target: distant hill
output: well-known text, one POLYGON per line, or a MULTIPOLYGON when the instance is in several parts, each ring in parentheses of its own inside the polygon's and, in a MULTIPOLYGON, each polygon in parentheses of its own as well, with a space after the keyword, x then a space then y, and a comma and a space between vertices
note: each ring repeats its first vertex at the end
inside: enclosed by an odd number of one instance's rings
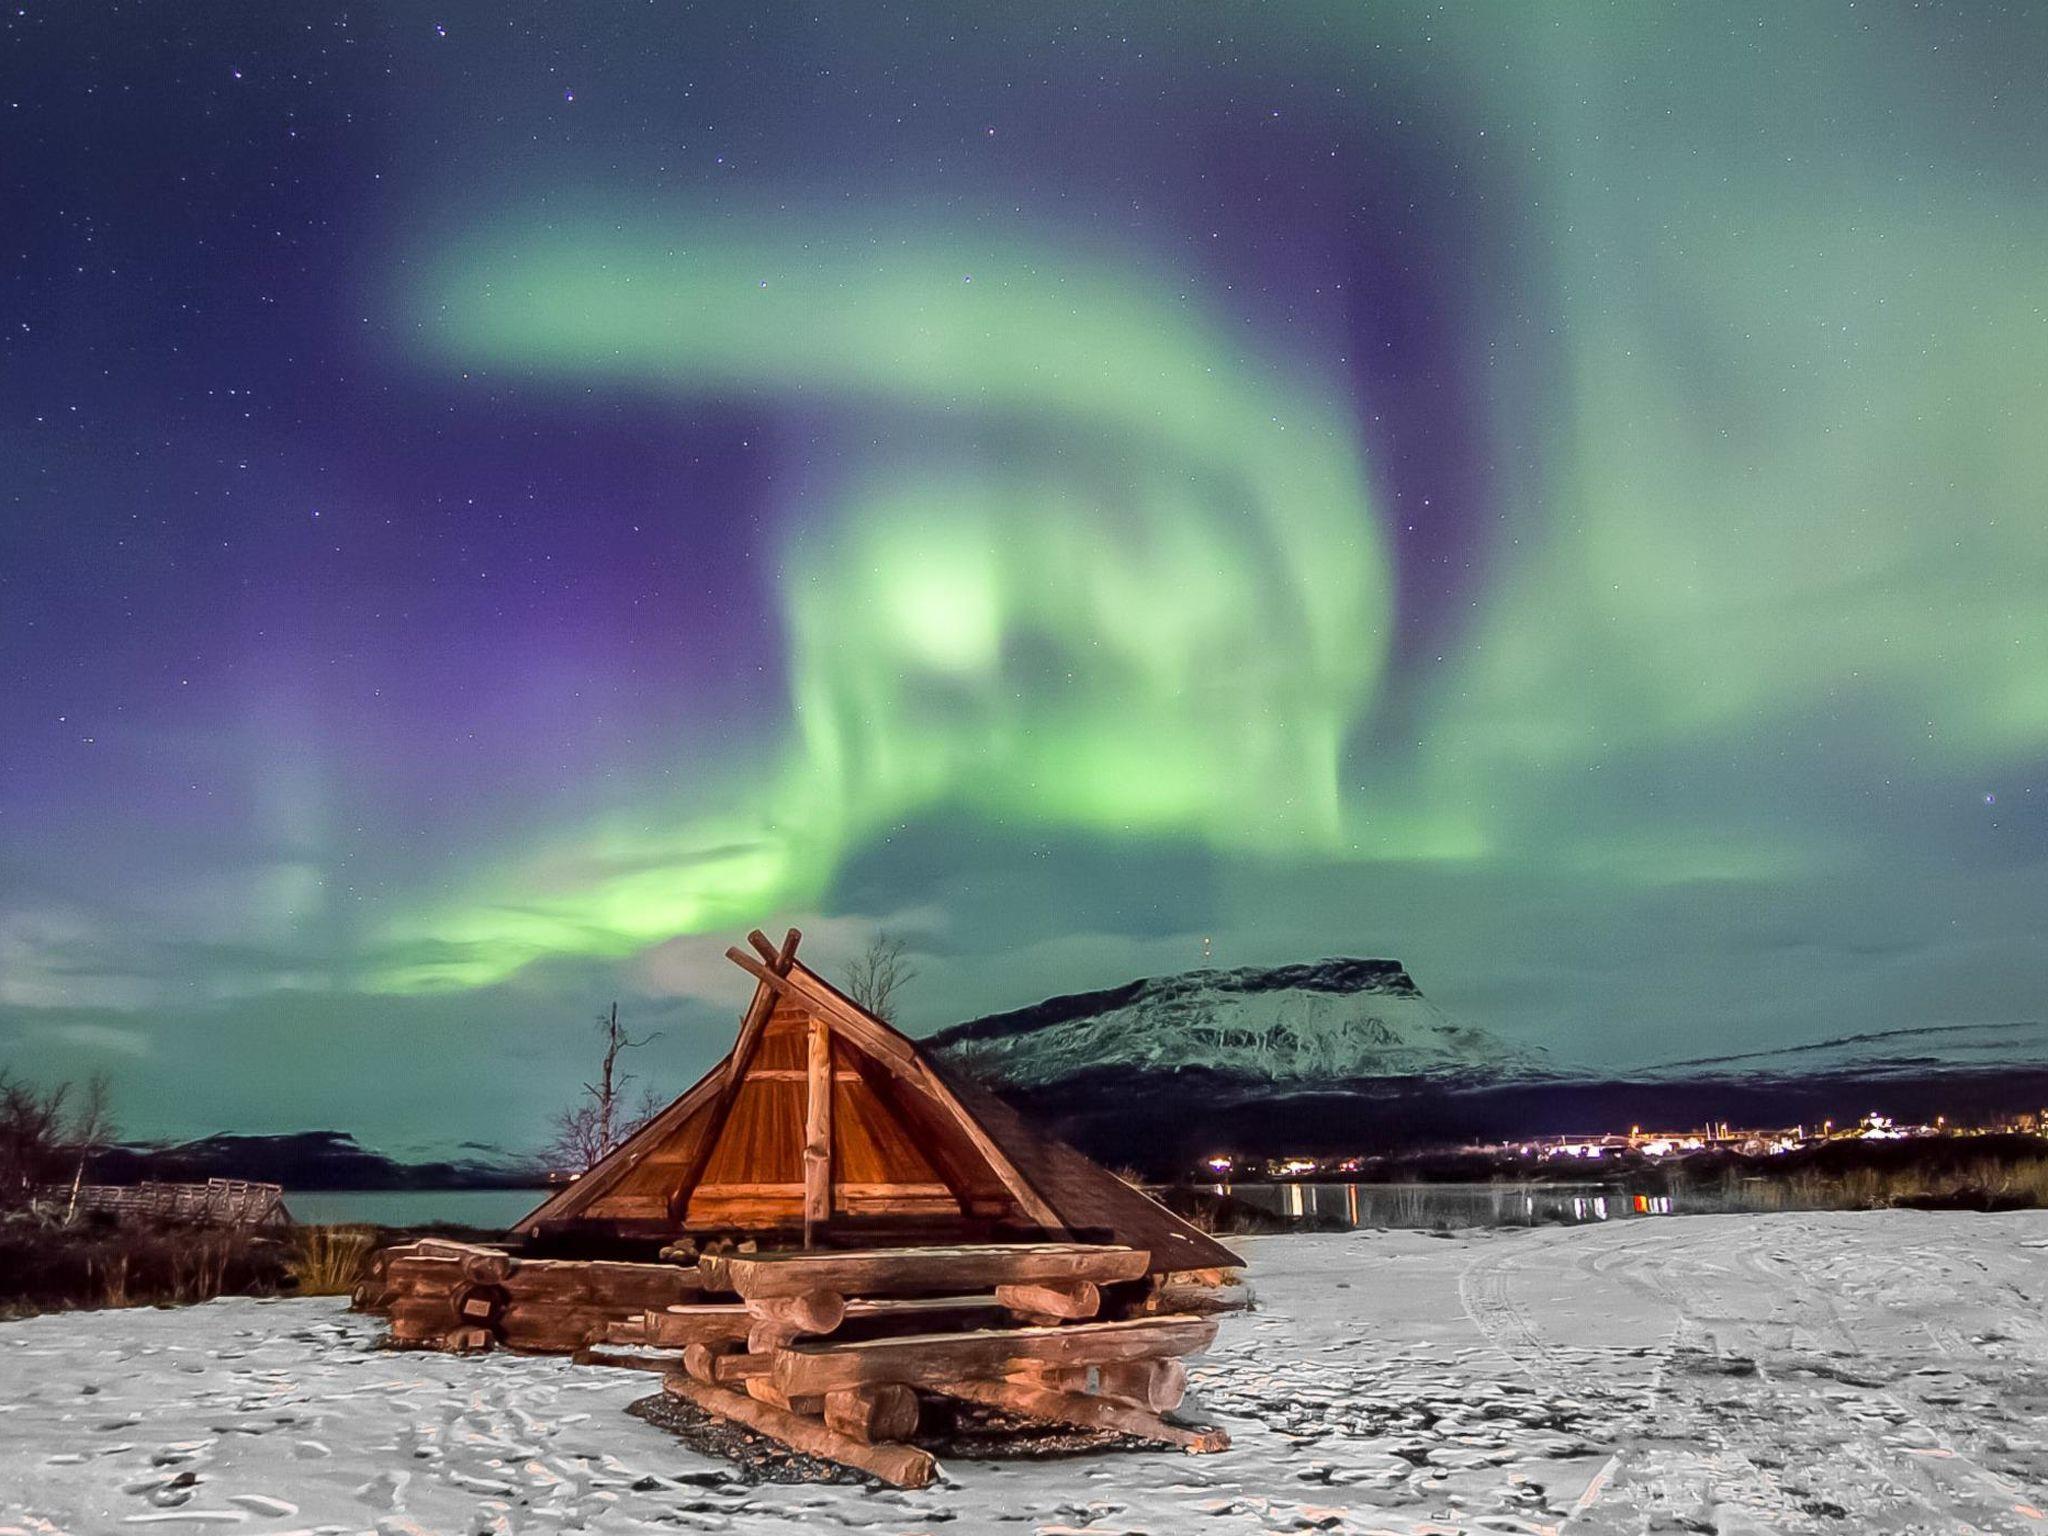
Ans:
POLYGON ((1901 1118, 1973 1120, 1987 1114, 2048 1106, 2048 1025, 1940 1026, 1860 1034, 1763 1052, 1691 1059, 1622 1074, 1566 1066, 1442 1014, 1394 959, 1334 958, 1268 969, 1201 970, 1063 997, 956 1026, 925 1041, 942 1065, 980 1080, 1101 1159, 1158 1173, 1178 1172, 1214 1151, 1246 1156, 1406 1151, 1445 1143, 1622 1129, 1634 1124, 1683 1129, 1716 1120, 1784 1126, 1879 1111, 1901 1118))
POLYGON ((131 1183, 146 1181, 195 1182, 217 1177, 279 1183, 291 1190, 537 1187, 545 1178, 533 1161, 481 1146, 471 1148, 477 1155, 466 1159, 405 1162, 360 1145, 351 1135, 334 1131, 310 1131, 276 1135, 217 1135, 182 1143, 130 1144, 111 1149, 94 1158, 91 1177, 98 1182, 131 1183))

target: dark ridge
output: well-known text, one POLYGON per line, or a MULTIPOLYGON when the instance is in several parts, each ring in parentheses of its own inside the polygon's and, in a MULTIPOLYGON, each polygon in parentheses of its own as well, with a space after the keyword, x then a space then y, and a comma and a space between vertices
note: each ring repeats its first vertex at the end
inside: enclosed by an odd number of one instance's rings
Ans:
POLYGON ((1107 990, 1053 997, 1037 1004, 956 1025, 928 1037, 926 1046, 941 1051, 964 1041, 1020 1035, 1114 1011, 1149 995, 1174 996, 1199 991, 1248 994, 1285 990, 1316 991, 1337 994, 1366 992, 1405 997, 1420 997, 1420 992, 1400 961, 1337 956, 1315 962, 1268 968, 1242 968, 1226 971, 1201 969, 1161 978, 1144 978, 1107 990))
MULTIPOLYGON (((1837 1036, 1819 1041, 1723 1056, 1691 1058, 1660 1064, 1657 1070, 1718 1066, 1799 1058, 1816 1052, 1852 1046, 1870 1046, 1915 1039, 1937 1045, 1964 1035, 1974 1036, 2002 1030, 2035 1030, 2040 1026, 2023 1020, 1997 1024, 1951 1024, 1914 1026, 1837 1036)), ((1948 1059, 1937 1055, 1876 1057, 1872 1060, 1909 1065, 1935 1066, 1948 1059)), ((2024 1043, 1997 1041, 1992 1043, 2024 1043)))
POLYGON ((329 1129, 278 1135, 218 1134, 179 1144, 128 1144, 107 1149, 93 1157, 90 1175, 95 1182, 125 1184, 149 1181, 200 1182, 210 1178, 233 1178, 280 1183, 288 1190, 463 1188, 514 1188, 535 1186, 544 1180, 540 1170, 492 1162, 450 1161, 402 1162, 360 1145, 351 1135, 329 1129))

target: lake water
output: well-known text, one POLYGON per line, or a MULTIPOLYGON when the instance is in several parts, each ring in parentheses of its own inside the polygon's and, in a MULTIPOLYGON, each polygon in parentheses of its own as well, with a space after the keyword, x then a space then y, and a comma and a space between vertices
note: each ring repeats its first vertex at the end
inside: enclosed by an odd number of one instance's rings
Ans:
POLYGON ((1573 1224, 1676 1214, 1673 1197, 1635 1194, 1599 1184, 1390 1184, 1282 1183, 1214 1185, 1214 1192, 1289 1218, 1317 1218, 1351 1227, 1427 1228, 1573 1224))
POLYGON ((395 1227, 442 1223, 494 1229, 505 1228, 535 1208, 550 1191, 540 1189, 461 1189, 449 1190, 286 1191, 285 1205, 297 1222, 314 1225, 366 1223, 395 1227))
MULTIPOLYGON (((1213 1191, 1289 1218, 1313 1218, 1353 1227, 1426 1228, 1587 1223, 1676 1213, 1672 1197, 1635 1195, 1599 1184, 1420 1184, 1284 1183, 1215 1185, 1213 1191)), ((307 1224, 371 1223, 391 1227, 444 1223, 491 1229, 505 1228, 537 1206, 549 1191, 540 1189, 493 1189, 489 1190, 309 1191, 286 1194, 286 1204, 296 1221, 307 1224)))

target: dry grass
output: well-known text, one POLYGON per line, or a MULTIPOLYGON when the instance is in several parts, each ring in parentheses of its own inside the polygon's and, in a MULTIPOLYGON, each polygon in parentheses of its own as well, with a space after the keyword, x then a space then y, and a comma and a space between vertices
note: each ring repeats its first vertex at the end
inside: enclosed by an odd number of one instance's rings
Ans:
POLYGON ((1834 1172, 1807 1167, 1783 1176, 1747 1175, 1730 1168, 1714 1179, 1690 1179, 1680 1169, 1673 1172, 1670 1188, 1681 1209, 1689 1213, 1820 1210, 1866 1210, 1927 1204, 2006 1208, 2048 1208, 2048 1158, 2013 1161, 1985 1158, 1943 1168, 1908 1167, 1895 1169, 1856 1167, 1834 1172))
POLYGON ((169 1225, 118 1225, 106 1222, 53 1223, 21 1218, 0 1222, 0 1307, 25 1312, 58 1308, 190 1304, 229 1294, 275 1294, 286 1283, 285 1244, 275 1236, 232 1229, 211 1229, 169 1225))
POLYGON ((350 1293, 361 1278, 368 1260, 378 1243, 377 1229, 364 1225, 340 1225, 332 1226, 304 1226, 295 1230, 288 1265, 299 1295, 337 1295, 350 1293))

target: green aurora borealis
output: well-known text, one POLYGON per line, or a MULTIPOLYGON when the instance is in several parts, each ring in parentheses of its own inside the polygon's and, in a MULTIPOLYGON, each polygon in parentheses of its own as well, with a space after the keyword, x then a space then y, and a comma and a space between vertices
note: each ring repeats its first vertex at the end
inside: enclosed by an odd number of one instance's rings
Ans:
POLYGON ((42 1073, 115 1067, 137 1131, 334 1124, 401 1144, 426 1105, 467 1136, 552 1105, 602 1001, 665 1033, 650 1074, 681 1082, 721 1050, 744 983, 717 955, 750 926, 800 922, 828 966, 880 926, 910 936, 920 959, 911 1028, 1190 965, 1395 954, 1450 1012, 1568 1059, 1638 1062, 1917 1023, 2039 1017, 2048 987, 2048 491, 2048 14, 1855 8, 1299 5, 1245 15, 1199 6, 878 16, 678 11, 635 20, 375 12, 344 54, 282 22, 230 39, 182 18, 174 72, 111 15, 16 22, 42 106, 79 81, 138 81, 101 120, 45 114, 0 437, 11 492, 0 566, 8 718, 27 722, 0 791, 0 1056, 42 1073), (158 187, 211 186, 199 210, 102 168, 123 143, 143 145, 158 187), (356 1081, 401 1044, 426 1064, 411 1082, 356 1081))

